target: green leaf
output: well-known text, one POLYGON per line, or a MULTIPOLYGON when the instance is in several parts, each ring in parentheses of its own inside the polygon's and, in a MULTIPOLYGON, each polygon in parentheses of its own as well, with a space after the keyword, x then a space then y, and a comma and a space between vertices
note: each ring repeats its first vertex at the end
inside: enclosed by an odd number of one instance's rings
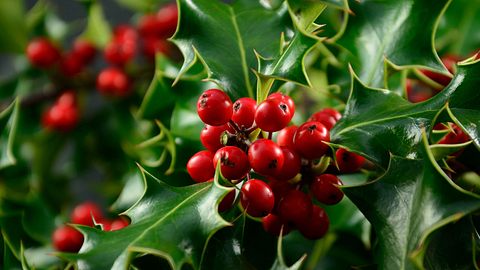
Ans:
POLYGON ((62 256, 76 261, 80 268, 86 269, 126 269, 136 253, 145 254, 151 254, 165 258, 173 269, 179 269, 185 264, 189 264, 196 268, 200 265, 204 250, 213 233, 229 224, 220 217, 216 210, 220 198, 226 194, 228 190, 210 182, 179 188, 169 186, 154 177, 140 167, 144 178, 146 189, 142 198, 131 208, 125 212, 131 220, 131 224, 122 230, 110 232, 106 232, 93 228, 80 226, 79 229, 85 234, 85 241, 79 254, 62 254, 62 256))
POLYGON ((88 0, 84 1, 88 11, 88 18, 86 30, 82 33, 82 37, 96 45, 98 47, 104 47, 111 39, 111 35, 112 35, 109 23, 105 18, 103 13, 103 9, 100 3, 95 0, 88 0))
POLYGON ((117 0, 118 3, 126 7, 139 12, 152 12, 156 11, 156 8, 158 8, 159 4, 163 4, 171 2, 170 0, 117 0))
POLYGON ((439 168, 428 149, 426 137, 424 135, 424 159, 408 159, 392 155, 389 166, 385 174, 374 181, 358 186, 344 187, 344 192, 358 207, 373 226, 377 236, 377 241, 374 247, 374 257, 379 269, 416 269, 417 266, 422 268, 424 250, 428 244, 427 239, 431 233, 449 223, 456 221, 474 211, 480 209, 480 202, 479 197, 456 186, 439 168))
POLYGON ((184 73, 198 60, 202 61, 208 71, 210 80, 216 83, 231 95, 232 100, 245 96, 254 97, 254 88, 255 76, 250 70, 257 66, 254 50, 266 58, 277 55, 280 45, 281 33, 286 31, 289 20, 287 8, 283 5, 275 9, 269 9, 263 6, 257 1, 242 0, 236 1, 232 4, 227 4, 220 1, 201 0, 193 2, 184 0, 179 0, 179 6, 180 18, 177 32, 172 39, 182 52, 185 60, 180 75, 184 73))
POLYGON ((0 29, 2 29, 2 35, 0 35, 0 52, 19 53, 23 53, 27 43, 28 39, 27 25, 26 24, 25 17, 24 4, 22 0, 14 1, 2 0, 0 3, 0 29))
MULTIPOLYGON (((393 92, 386 90, 369 88, 360 82, 358 77, 353 73, 352 89, 342 118, 331 131, 331 139, 335 144, 339 144, 366 157, 375 163, 385 168, 389 161, 390 153, 398 156, 412 158, 418 157, 418 146, 421 140, 422 127, 428 129, 439 112, 449 103, 451 107, 455 106, 456 109, 464 109, 475 108, 475 99, 479 94, 476 88, 479 80, 477 75, 480 71, 480 61, 460 66, 451 84, 434 97, 425 102, 414 104, 407 101, 393 92)), ((467 131, 474 141, 479 137, 470 127, 467 131)), ((466 126, 469 122, 464 122, 466 126)))
POLYGON ((273 270, 300 270, 306 258, 306 254, 304 255, 300 258, 291 266, 287 266, 284 259, 282 245, 282 236, 278 237, 277 246, 277 258, 274 263, 270 269, 273 270))
POLYGON ((353 56, 352 66, 359 72, 359 76, 366 85, 377 87, 383 86, 384 66, 385 59, 398 66, 421 65, 447 73, 445 69, 441 64, 435 52, 433 43, 435 31, 440 17, 446 8, 450 0, 428 1, 400 0, 374 1, 374 0, 359 1, 350 0, 349 4, 352 14, 348 19, 348 24, 344 34, 337 43, 350 51, 353 56))
POLYGON ((15 100, 10 106, 0 113, 0 169, 16 164, 16 159, 13 153, 13 147, 16 134, 16 130, 18 119, 19 106, 19 102, 15 100))

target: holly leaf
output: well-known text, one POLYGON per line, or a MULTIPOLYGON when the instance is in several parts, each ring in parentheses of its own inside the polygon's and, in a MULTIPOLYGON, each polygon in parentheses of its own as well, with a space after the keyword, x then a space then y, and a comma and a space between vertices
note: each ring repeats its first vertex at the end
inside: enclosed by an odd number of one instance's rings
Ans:
MULTIPOLYGON (((346 187, 343 189, 346 195, 355 203, 372 225, 378 238, 374 250, 374 259, 380 269, 410 269, 423 268, 425 249, 428 245, 428 239, 432 232, 471 213, 480 209, 480 203, 479 196, 464 190, 459 187, 448 178, 435 161, 433 155, 429 150, 425 133, 423 139, 423 159, 409 159, 392 155, 386 173, 374 181, 362 185, 346 187)), ((435 267, 431 269, 441 269, 435 267)))
POLYGON ((0 1, 0 29, 2 29, 2 35, 0 35, 0 52, 7 52, 22 53, 24 50, 28 41, 28 34, 27 27, 26 23, 24 19, 25 17, 24 5, 23 1, 0 1))
MULTIPOLYGON (((459 66, 457 72, 450 85, 432 98, 424 102, 413 104, 407 101, 393 92, 387 90, 370 88, 364 85, 352 70, 352 89, 342 118, 331 131, 331 138, 333 142, 360 154, 385 168, 388 164, 390 153, 397 156, 415 158, 419 156, 418 147, 421 140, 422 127, 428 129, 439 112, 449 103, 456 111, 473 110, 474 115, 478 115, 478 111, 475 107, 475 99, 479 94, 477 90, 478 80, 478 75, 480 71, 480 62, 476 62, 459 66)), ((459 122, 463 126, 470 126, 466 130, 473 140, 478 142, 478 130, 467 121, 459 122)), ((469 116, 458 116, 463 119, 469 116)))
POLYGON ((0 169, 16 164, 16 159, 13 153, 13 147, 15 136, 18 119, 18 114, 19 108, 18 101, 15 101, 8 107, 0 113, 0 169))
POLYGON ((95 0, 86 0, 84 1, 88 11, 88 16, 87 27, 82 34, 83 38, 87 39, 98 47, 103 48, 111 39, 111 31, 110 26, 103 13, 103 9, 100 3, 95 0))
POLYGON ((439 20, 450 1, 446 0, 434 1, 395 0, 381 1, 368 0, 366 1, 349 1, 349 6, 352 12, 343 36, 338 40, 338 44, 350 51, 353 57, 351 63, 355 69, 359 71, 359 76, 366 85, 377 87, 383 86, 384 68, 385 59, 398 66, 421 65, 447 74, 446 70, 440 62, 434 50, 434 35, 439 20))
POLYGON ((85 240, 79 254, 60 254, 65 258, 76 261, 80 269, 126 269, 136 254, 151 254, 165 258, 173 269, 181 269, 184 264, 189 264, 196 268, 201 264, 203 254, 209 240, 216 231, 230 225, 217 214, 217 208, 220 198, 226 194, 228 190, 210 182, 180 188, 169 186, 153 176, 140 167, 145 183, 146 189, 142 198, 131 208, 124 213, 131 219, 131 224, 122 230, 107 232, 89 227, 79 226, 78 229, 85 235, 85 240))
POLYGON ((277 246, 277 258, 274 263, 270 269, 273 270, 297 270, 301 269, 304 262, 307 256, 306 254, 305 254, 294 263, 293 265, 289 266, 285 263, 285 260, 283 255, 282 244, 282 237, 280 236, 278 237, 277 246))
POLYGON ((281 33, 287 30, 285 26, 290 24, 286 5, 282 5, 276 8, 269 8, 262 5, 259 1, 239 0, 229 4, 222 1, 199 0, 194 2, 181 0, 177 2, 179 7, 179 23, 177 31, 172 40, 180 49, 185 59, 179 76, 184 73, 198 60, 202 61, 208 72, 208 79, 216 83, 234 99, 246 96, 254 98, 254 90, 255 76, 250 70, 257 65, 254 50, 267 58, 277 55, 280 45, 280 39, 281 33))

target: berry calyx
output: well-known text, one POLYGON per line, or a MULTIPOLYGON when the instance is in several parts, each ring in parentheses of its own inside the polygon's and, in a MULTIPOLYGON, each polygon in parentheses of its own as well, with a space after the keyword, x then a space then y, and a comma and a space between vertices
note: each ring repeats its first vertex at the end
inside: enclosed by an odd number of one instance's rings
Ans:
POLYGON ((54 44, 45 38, 38 38, 29 42, 26 49, 26 53, 27 57, 32 65, 36 66, 36 67, 45 69, 53 67, 60 59, 61 55, 60 52, 54 44))
POLYGON ((311 210, 311 214, 307 220, 297 226, 300 232, 304 237, 308 239, 315 240, 320 238, 324 236, 328 230, 330 222, 328 216, 324 210, 324 209, 314 204, 311 210))
POLYGON ((260 180, 256 179, 251 179, 242 186, 240 198, 241 205, 245 209, 246 213, 253 217, 263 217, 269 214, 273 210, 275 200, 274 195, 272 191, 268 185, 264 182, 260 180))
POLYGON ((221 90, 217 89, 209 89, 202 93, 197 102, 197 112, 202 121, 206 124, 214 126, 219 126, 225 124, 230 120, 233 113, 233 107, 232 102, 226 93, 221 90))
POLYGON ((309 217, 311 213, 312 208, 312 204, 311 200, 308 195, 298 190, 290 190, 279 202, 277 211, 282 220, 287 223, 292 223, 296 225, 305 222, 309 217))
POLYGON ((213 162, 213 155, 209 150, 204 150, 197 153, 191 157, 187 163, 187 170, 191 178, 196 182, 204 182, 209 180, 214 177, 215 172, 215 168, 213 162))
POLYGON ((250 170, 250 166, 247 155, 240 148, 233 146, 226 146, 221 148, 215 153, 213 161, 215 167, 220 161, 220 170, 222 175, 227 179, 232 180, 236 180, 244 178, 250 170))
POLYGON ((303 157, 310 160, 317 159, 323 156, 328 150, 328 145, 324 143, 330 141, 330 135, 328 129, 324 125, 319 122, 309 121, 301 125, 297 130, 294 136, 294 142, 295 150, 303 157))
POLYGON ((96 82, 97 89, 103 94, 111 96, 124 96, 128 94, 130 90, 131 85, 130 80, 125 72, 118 68, 111 67, 103 70, 98 74, 96 82))
POLYGON ((358 171, 363 165, 365 162, 365 158, 355 153, 351 152, 348 151, 342 148, 339 148, 336 152, 336 159, 340 172, 345 173, 350 173, 358 171))
POLYGON ((276 175, 280 171, 283 166, 284 162, 284 158, 282 149, 274 142, 270 140, 266 139, 258 139, 251 144, 248 150, 248 159, 250 164, 254 171, 262 175, 267 176, 271 176, 276 175))
POLYGON ((279 92, 276 92, 271 94, 266 98, 269 99, 279 100, 283 102, 288 106, 290 111, 292 115, 293 116, 295 112, 295 104, 292 98, 289 96, 279 92))
POLYGON ((277 98, 273 98, 271 99, 267 99, 258 105, 257 109, 255 113, 255 122, 259 128, 265 131, 270 132, 275 132, 285 128, 293 117, 294 112, 290 108, 284 100, 277 98))
POLYGON ((321 174, 323 175, 316 176, 310 185, 310 189, 314 197, 321 203, 329 205, 333 205, 338 203, 343 199, 344 193, 340 190, 339 186, 343 185, 342 181, 336 176, 331 174, 321 174))
POLYGON ((200 134, 200 140, 203 146, 213 153, 214 153, 219 149, 224 146, 221 142, 221 138, 222 134, 228 130, 229 128, 227 124, 222 125, 218 126, 205 125, 200 134))
POLYGON ((99 206, 96 204, 92 202, 85 202, 81 204, 76 206, 73 210, 71 214, 71 219, 72 223, 84 225, 92 227, 94 226, 94 220, 98 222, 99 221, 103 220, 103 214, 99 206))
POLYGON ((250 128, 253 124, 255 119, 255 113, 257 106, 256 102, 253 98, 244 97, 235 101, 233 105, 233 113, 231 117, 231 120, 236 123, 239 128, 243 130, 250 128))
POLYGON ((64 225, 64 226, 59 227, 53 232, 52 239, 53 245, 56 250, 63 252, 70 252, 74 253, 78 252, 83 244, 84 237, 80 232, 73 228, 69 226, 64 225))

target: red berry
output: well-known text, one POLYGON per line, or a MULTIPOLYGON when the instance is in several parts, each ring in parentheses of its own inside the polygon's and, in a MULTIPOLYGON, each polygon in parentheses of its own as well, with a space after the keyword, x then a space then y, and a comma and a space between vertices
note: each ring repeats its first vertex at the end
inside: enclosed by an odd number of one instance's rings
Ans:
POLYGON ((143 38, 152 37, 157 38, 159 34, 159 24, 157 18, 155 14, 146 14, 140 18, 138 25, 138 31, 143 38))
POLYGON ((133 42, 133 43, 137 42, 137 33, 134 27, 131 26, 126 24, 122 24, 115 27, 113 34, 113 39, 120 42, 124 41, 133 42))
POLYGON ((283 146, 285 147, 281 147, 283 153, 284 159, 284 163, 280 170, 279 169, 275 175, 275 179, 280 180, 287 180, 291 179, 297 175, 300 172, 301 168, 301 159, 299 155, 288 147, 283 146))
POLYGON ((337 121, 335 118, 335 117, 328 113, 321 111, 315 113, 307 120, 309 121, 313 121, 322 123, 328 130, 331 130, 334 125, 335 125, 337 121))
POLYGON ((158 30, 160 37, 167 38, 172 36, 175 32, 177 27, 178 15, 178 10, 176 4, 172 3, 164 6, 156 14, 158 26, 158 30))
MULTIPOLYGON (((432 80, 444 86, 448 85, 450 82, 452 78, 449 76, 437 72, 424 69, 421 69, 420 72, 421 72, 432 80)), ((441 59, 443 63, 447 69, 451 74, 455 73, 454 70, 454 66, 457 62, 461 60, 460 57, 453 55, 449 55, 442 57, 442 59, 441 59)))
POLYGON ((257 105, 255 100, 247 97, 243 97, 235 101, 233 105, 233 113, 231 117, 232 121, 234 121, 240 129, 246 129, 250 128, 253 124, 257 105))
POLYGON ((250 170, 250 166, 247 155, 240 148, 233 146, 226 146, 221 148, 215 153, 213 161, 215 166, 219 163, 217 162, 220 161, 220 169, 223 176, 227 179, 232 180, 236 180, 244 178, 250 170))
POLYGON ((132 60, 135 55, 136 49, 136 43, 132 41, 128 40, 122 41, 124 40, 113 40, 107 44, 104 50, 104 56, 107 62, 112 63, 110 64, 122 66, 126 64, 132 60))
POLYGON ((54 248, 59 251, 64 252, 78 252, 83 244, 83 236, 80 232, 73 228, 69 226, 61 226, 55 230, 52 236, 52 240, 54 248))
POLYGON ((406 82, 406 88, 407 98, 410 102, 415 103, 423 102, 423 101, 427 100, 435 95, 435 94, 432 88, 425 84, 417 80, 407 79, 406 82))
POLYGON ((143 40, 143 52, 145 56, 152 59, 155 57, 156 53, 160 53, 164 55, 170 56, 173 49, 172 45, 169 41, 162 39, 152 37, 148 37, 143 40))
POLYGON ((308 195, 298 190, 293 189, 289 191, 279 202, 277 211, 279 215, 283 221, 288 223, 292 223, 296 225, 301 223, 305 221, 311 215, 312 204, 311 200, 308 195))
POLYGON ((215 172, 215 168, 213 162, 213 154, 207 150, 202 151, 198 152, 191 157, 187 163, 187 170, 192 179, 196 182, 204 182, 209 180, 214 177, 215 172))
POLYGON ((68 77, 72 77, 77 75, 83 70, 84 66, 84 62, 76 55, 78 54, 71 53, 67 53, 62 56, 60 63, 60 70, 62 74, 68 77))
POLYGON ((295 150, 303 157, 307 159, 316 159, 321 157, 328 151, 328 145, 324 143, 330 141, 330 136, 329 132, 326 127, 322 124, 318 122, 311 121, 303 124, 298 128, 295 134, 294 139, 295 150))
POLYGON ((339 148, 336 152, 336 159, 340 172, 345 173, 350 173, 358 171, 363 165, 365 162, 365 158, 359 155, 352 152, 350 152, 342 148, 339 148))
POLYGON ((84 225, 93 227, 94 225, 94 220, 97 222, 103 220, 103 215, 101 210, 99 206, 96 204, 92 202, 85 202, 81 204, 76 206, 73 210, 71 214, 71 219, 72 223, 84 225))
POLYGON ((262 217, 267 215, 273 210, 275 200, 274 195, 272 191, 268 185, 264 182, 260 180, 256 179, 251 179, 242 186, 240 200, 242 206, 245 210, 248 215, 255 217, 262 217))
POLYGON ((228 130, 229 128, 227 124, 222 125, 218 126, 205 125, 200 134, 200 139, 203 146, 213 153, 214 153, 219 149, 224 146, 221 142, 221 138, 222 134, 228 130))
POLYGON ((57 100, 55 104, 46 111, 44 113, 42 117, 42 123, 45 128, 58 131, 65 132, 72 130, 76 126, 78 122, 78 111, 77 107, 75 103, 75 97, 72 91, 65 91, 57 100))
POLYGON ((29 42, 29 43, 26 49, 26 54, 30 62, 33 65, 40 68, 49 68, 55 65, 59 60, 61 56, 59 51, 57 47, 47 39, 45 38, 38 38, 29 42))
POLYGON ((470 140, 470 137, 466 134, 463 131, 460 127, 455 124, 451 124, 452 131, 448 133, 437 143, 440 144, 458 144, 466 142, 470 140))
POLYGON ((273 93, 268 96, 267 99, 274 99, 279 100, 283 102, 288 106, 290 111, 293 117, 295 110, 295 105, 293 100, 289 96, 279 92, 275 92, 277 93, 273 93))
POLYGON ((279 146, 283 146, 288 147, 291 149, 294 149, 294 145, 293 140, 295 133, 296 132, 298 128, 296 125, 292 125, 285 128, 284 128, 278 132, 277 137, 277 143, 279 146))
POLYGON ((110 231, 114 231, 119 230, 123 228, 128 226, 130 223, 128 219, 124 217, 119 217, 111 222, 110 231))
POLYGON ((262 218, 262 224, 265 231, 273 235, 278 236, 279 236, 282 231, 282 235, 285 235, 289 233, 291 229, 289 225, 284 223, 283 223, 281 219, 276 215, 272 214, 268 214, 266 217, 262 218), (282 229, 282 225, 283 227, 283 232, 282 229))
POLYGON ((330 222, 329 221, 328 216, 324 210, 320 207, 316 205, 313 205, 310 217, 304 222, 298 225, 298 228, 300 232, 304 237, 309 239, 314 240, 318 239, 324 236, 328 230, 330 222))
POLYGON ((197 105, 197 111, 199 116, 204 123, 210 125, 215 126, 219 126, 227 123, 231 118, 233 110, 232 102, 227 94, 221 90, 217 89, 209 89, 202 93, 198 100, 197 105))
POLYGON ((275 198, 275 205, 274 210, 277 210, 280 200, 289 192, 295 188, 293 185, 292 185, 287 181, 282 181, 271 178, 270 178, 268 183, 274 194, 275 198))
POLYGON ((125 96, 130 90, 130 80, 125 72, 120 69, 114 67, 110 67, 105 69, 101 71, 97 77, 97 81, 96 82, 97 88, 102 94, 114 96, 125 96))
POLYGON ((274 142, 270 140, 266 139, 258 139, 251 144, 248 150, 248 159, 253 170, 258 173, 265 176, 272 176, 277 174, 282 167, 284 163, 284 158, 282 149, 274 142))
POLYGON ((73 45, 72 52, 72 53, 76 55, 78 59, 79 59, 85 64, 87 64, 91 62, 94 58, 96 53, 96 49, 93 44, 86 40, 82 39, 76 39, 73 45))
POLYGON ((287 104, 286 102, 280 99, 275 99, 267 99, 258 105, 255 115, 255 122, 259 128, 265 131, 269 132, 273 132, 278 131, 286 127, 292 118, 293 116, 293 112, 287 104))
POLYGON ((320 111, 320 112, 328 114, 332 116, 337 121, 339 121, 342 117, 341 113, 336 110, 332 108, 325 108, 320 111))
POLYGON ((235 189, 233 190, 232 190, 223 198, 219 204, 218 208, 218 212, 224 212, 232 208, 234 201, 235 201, 236 193, 235 189))
POLYGON ((338 186, 340 186, 343 184, 340 179, 336 176, 331 174, 321 174, 323 175, 316 176, 312 182, 310 188, 310 190, 316 199, 321 203, 329 205, 333 205, 339 203, 342 199, 344 195, 338 186))

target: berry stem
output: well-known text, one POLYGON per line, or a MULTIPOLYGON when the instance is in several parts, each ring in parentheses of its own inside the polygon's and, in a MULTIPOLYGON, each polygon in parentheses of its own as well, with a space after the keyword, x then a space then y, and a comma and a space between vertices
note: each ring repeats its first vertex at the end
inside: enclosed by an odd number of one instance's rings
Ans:
POLYGON ((271 140, 272 140, 273 134, 273 132, 269 132, 268 135, 268 139, 271 140))
POLYGON ((237 124, 232 120, 231 119, 228 121, 228 125, 234 129, 236 133, 240 133, 241 131, 237 124))

